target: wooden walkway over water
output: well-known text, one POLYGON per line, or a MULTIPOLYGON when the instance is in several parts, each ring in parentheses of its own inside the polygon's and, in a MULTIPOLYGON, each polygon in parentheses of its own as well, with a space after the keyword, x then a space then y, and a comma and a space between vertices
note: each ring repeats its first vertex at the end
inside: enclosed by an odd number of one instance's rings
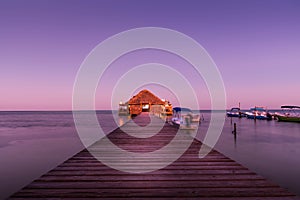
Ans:
MULTIPOLYGON (((205 158, 199 159, 198 153, 202 143, 194 139, 191 145, 188 149, 179 159, 162 169, 147 173, 129 173, 113 169, 103 164, 92 156, 89 151, 85 150, 82 151, 47 173, 9 198, 12 199, 85 199, 89 198, 108 199, 216 199, 220 200, 225 199, 299 199, 297 197, 277 185, 250 171, 244 167, 214 150, 208 154, 205 158)), ((151 152, 159 149, 169 143, 174 137, 177 131, 176 128, 166 123, 159 133, 148 138, 139 138, 131 136, 125 133, 119 128, 108 135, 109 140, 123 149, 129 151, 143 153, 151 152)), ((130 170, 137 170, 145 167, 149 169, 159 166, 160 162, 154 162, 146 156, 137 160, 139 167, 132 165, 130 159, 120 156, 118 165, 130 170)), ((141 114, 134 119, 123 126, 127 131, 131 131, 138 134, 141 130, 150 135, 155 128, 153 126, 141 128, 134 127, 134 123, 144 126, 149 123, 149 115, 141 114)), ((100 140, 92 146, 94 151, 100 151, 106 148, 106 143, 100 140)), ((180 145, 173 150, 166 151, 164 156, 173 155, 176 149, 180 148, 180 145)), ((155 119, 152 125, 156 123, 155 119)))

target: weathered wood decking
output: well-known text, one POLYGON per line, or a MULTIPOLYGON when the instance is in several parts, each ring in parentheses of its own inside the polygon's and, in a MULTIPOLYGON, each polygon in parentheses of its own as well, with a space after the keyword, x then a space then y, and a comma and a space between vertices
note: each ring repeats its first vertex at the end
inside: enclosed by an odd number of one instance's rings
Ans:
MULTIPOLYGON (((189 148, 177 161, 162 169, 148 173, 129 173, 116 170, 106 166, 96 159, 86 149, 80 152, 57 167, 33 182, 12 196, 11 199, 39 199, 43 198, 54 199, 82 199, 91 198, 114 199, 220 199, 299 199, 294 195, 254 173, 237 163, 214 150, 202 159, 198 159, 198 153, 202 143, 194 139, 192 144, 189 148)), ((166 123, 162 130, 157 134, 148 138, 136 138, 125 133, 119 128, 108 135, 108 138, 115 144, 128 151, 137 152, 150 152, 158 149, 169 143, 176 133, 178 129, 166 123)), ((147 156, 138 159, 139 166, 133 166, 126 157, 120 157, 118 165, 122 165, 127 169, 134 169, 146 167, 155 167, 159 164, 149 160, 147 156)), ((142 126, 146 125, 149 121, 147 116, 143 114, 134 119, 135 122, 142 126)), ((138 133, 140 129, 133 128, 133 120, 124 125, 126 129, 138 133)), ((106 148, 104 143, 101 140, 92 146, 100 151, 106 148)), ((142 129, 150 134, 153 127, 142 129)), ((173 152, 170 150, 165 154, 172 156, 173 152)))

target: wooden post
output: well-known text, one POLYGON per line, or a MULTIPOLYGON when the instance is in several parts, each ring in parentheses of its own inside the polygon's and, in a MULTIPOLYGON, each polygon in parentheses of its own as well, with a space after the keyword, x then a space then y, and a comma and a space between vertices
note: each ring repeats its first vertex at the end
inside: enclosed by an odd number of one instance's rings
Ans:
POLYGON ((255 123, 256 121, 256 106, 255 106, 254 119, 255 123))
POLYGON ((239 103, 239 118, 243 117, 242 116, 240 105, 240 101, 239 103))
POLYGON ((236 127, 236 123, 234 123, 234 128, 232 132, 233 133, 235 138, 236 138, 236 132, 237 134, 236 127))

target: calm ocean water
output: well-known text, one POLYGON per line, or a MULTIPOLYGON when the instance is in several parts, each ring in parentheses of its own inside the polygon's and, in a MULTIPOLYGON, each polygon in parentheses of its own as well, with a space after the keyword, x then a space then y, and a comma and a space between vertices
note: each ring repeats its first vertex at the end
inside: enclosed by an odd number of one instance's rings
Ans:
MULTIPOLYGON (((53 168, 81 150, 83 146, 76 132, 73 121, 72 112, 66 111, 50 112, 30 112, 26 111, 22 112, 0 112, 0 158, 1 162, 0 169, 0 199, 7 197, 40 176, 53 168)), ((244 118, 233 118, 231 124, 231 119, 226 117, 224 128, 222 133, 215 148, 227 156, 233 159, 259 174, 299 195, 300 195, 300 124, 272 121, 256 121, 244 118), (233 127, 233 123, 237 123, 237 137, 235 141, 232 133, 233 127)), ((97 111, 97 115, 99 122, 105 133, 108 133, 116 128, 118 124, 122 124, 128 119, 125 117, 119 119, 115 122, 111 111, 97 111)), ((204 120, 199 127, 197 137, 201 140, 205 134, 209 124, 210 116, 210 111, 202 112, 204 120)), ((221 118, 224 114, 219 114, 221 118)))
MULTIPOLYGON (((300 123, 280 122, 274 120, 270 121, 264 120, 255 120, 244 118, 232 118, 232 124, 230 118, 226 117, 226 119, 222 133, 215 148, 222 153, 240 163, 251 170, 274 182, 300 196, 300 123), (237 136, 235 141, 232 133, 234 122, 237 126, 237 136)), ((209 121, 203 121, 199 128, 198 133, 200 140, 201 140, 208 127, 209 121)), ((209 114, 203 114, 205 115, 209 118, 209 114)))

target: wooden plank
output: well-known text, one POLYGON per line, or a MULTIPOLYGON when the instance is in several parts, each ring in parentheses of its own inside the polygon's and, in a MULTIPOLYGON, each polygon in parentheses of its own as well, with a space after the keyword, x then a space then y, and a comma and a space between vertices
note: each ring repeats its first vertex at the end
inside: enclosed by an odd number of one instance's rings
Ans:
MULTIPOLYGON (((240 166, 240 165, 234 162, 225 162, 219 161, 221 162, 202 162, 197 165, 197 162, 187 162, 185 163, 183 162, 176 163, 170 164, 175 167, 176 166, 186 167, 195 166, 236 166, 240 166)), ((66 162, 58 166, 63 167, 97 167, 101 166, 102 168, 102 163, 98 162, 75 162, 77 163, 71 162, 66 162)), ((157 164, 161 164, 158 162, 146 162, 140 161, 134 163, 139 163, 140 166, 147 166, 151 165, 156 166, 157 164)), ((121 166, 128 166, 133 165, 125 161, 124 159, 121 163, 118 164, 121 166)))
MULTIPOLYGON (((201 200, 261 200, 262 198, 260 197, 201 197, 201 200)), ((145 200, 151 200, 154 198, 152 197, 140 197, 136 198, 128 197, 120 197, 122 198, 116 197, 111 198, 107 197, 101 197, 101 200, 122 200, 126 199, 145 200)), ((280 198, 276 197, 264 197, 263 196, 263 200, 279 200, 277 199, 284 200, 294 200, 298 199, 297 197, 285 196, 281 196, 280 198)), ((169 199, 176 200, 199 200, 199 197, 185 197, 179 196, 177 197, 175 196, 169 199)), ((87 198, 81 198, 63 197, 64 200, 86 200, 87 198)), ((26 197, 12 197, 9 199, 14 200, 18 200, 29 199, 26 197)), ((166 200, 166 198, 164 197, 156 197, 155 200, 166 200)), ((63 198, 57 197, 59 198, 52 197, 51 200, 60 200, 63 198)), ((31 200, 39 200, 42 198, 38 197, 39 198, 30 197, 31 200)), ((88 198, 90 199, 99 199, 99 197, 92 197, 92 196, 88 198)))
POLYGON ((86 188, 87 189, 91 188, 106 189, 118 188, 123 189, 140 188, 144 188, 146 189, 150 187, 153 188, 179 188, 177 189, 186 188, 245 188, 268 187, 274 187, 272 188, 279 187, 264 180, 256 180, 251 179, 247 180, 242 180, 244 181, 236 180, 230 180, 232 181, 224 180, 213 181, 209 180, 186 180, 182 181, 156 180, 148 181, 150 180, 136 181, 138 180, 132 181, 127 180, 119 181, 121 180, 109 181, 84 181, 86 182, 78 181, 36 181, 30 184, 27 188, 57 189, 61 189, 65 188, 70 189, 78 189, 82 188, 82 189, 86 188))
POLYGON ((57 175, 50 175, 48 174, 44 175, 35 181, 37 182, 58 181, 56 182, 65 181, 103 181, 101 182, 110 181, 141 181, 145 180, 150 181, 190 181, 194 180, 203 181, 216 181, 220 180, 224 181, 247 180, 264 180, 262 177, 255 174, 249 173, 251 174, 220 174, 216 175, 202 174, 201 175, 197 174, 192 174, 183 176, 167 175, 158 174, 140 175, 133 175, 129 174, 121 175, 110 175, 112 174, 104 175, 96 175, 92 174, 88 175, 89 174, 81 175, 65 175, 61 176, 57 175))
MULTIPOLYGON (((156 171, 149 173, 150 174, 167 175, 179 176, 192 175, 220 175, 227 174, 231 175, 238 174, 256 174, 246 169, 234 170, 219 170, 221 169, 215 170, 210 170, 212 169, 206 170, 200 170, 202 171, 196 170, 168 170, 163 169, 156 171)), ((115 170, 108 170, 84 171, 86 170, 80 171, 71 171, 67 170, 63 171, 64 170, 58 170, 54 169, 47 173, 49 175, 55 176, 80 175, 108 175, 117 175, 117 176, 125 174, 126 173, 115 170)), ((137 173, 136 176, 138 175, 137 173)))
POLYGON ((97 198, 108 197, 132 197, 136 198, 143 197, 168 197, 170 198, 175 196, 190 197, 261 197, 265 197, 269 196, 272 197, 291 196, 291 194, 285 190, 277 187, 273 188, 258 187, 256 188, 179 188, 146 188, 116 189, 112 188, 98 189, 91 188, 69 189, 64 188, 62 189, 35 189, 27 188, 14 195, 16 197, 39 197, 43 198, 48 197, 50 198, 55 197, 59 197, 63 198, 66 196, 76 198, 74 197, 82 198, 99 197, 97 198))
MULTIPOLYGON (((186 166, 169 166, 163 169, 165 170, 209 170, 226 170, 226 169, 230 170, 234 170, 243 169, 243 167, 241 166, 204 166, 198 165, 200 166, 189 166, 188 169, 187 168, 186 166)), ((64 167, 60 166, 56 167, 57 172, 58 171, 60 170, 67 171, 65 170, 72 171, 76 171, 80 170, 85 171, 93 171, 106 170, 110 170, 107 166, 101 165, 97 166, 78 166, 72 167, 68 166, 64 167)), ((128 169, 138 169, 142 168, 142 166, 136 165, 131 165, 127 166, 121 165, 123 170, 128 169)), ((147 169, 153 169, 153 170, 157 169, 157 166, 153 166, 147 166, 147 169)))

